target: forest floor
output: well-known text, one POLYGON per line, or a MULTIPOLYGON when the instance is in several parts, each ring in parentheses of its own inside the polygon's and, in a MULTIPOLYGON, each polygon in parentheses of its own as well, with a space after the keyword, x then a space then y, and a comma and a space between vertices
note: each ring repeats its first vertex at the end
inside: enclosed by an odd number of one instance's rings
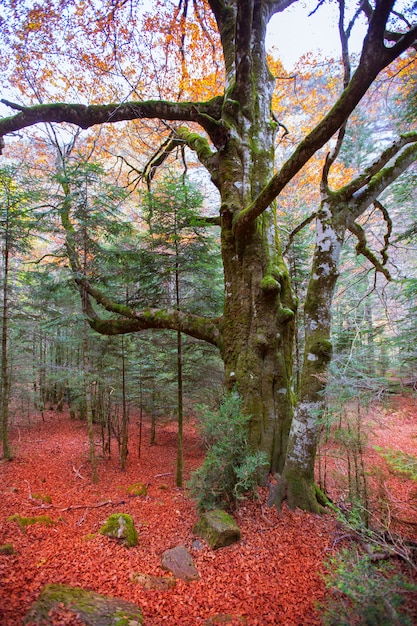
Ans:
MULTIPOLYGON (((156 445, 149 445, 150 428, 147 422, 143 425, 141 455, 138 459, 138 422, 131 418, 130 447, 126 472, 121 472, 115 441, 110 459, 98 458, 99 483, 92 484, 85 423, 70 420, 68 414, 48 411, 43 420, 34 416, 16 421, 12 433, 14 460, 0 463, 0 544, 12 543, 15 551, 12 555, 0 555, 0 623, 4 626, 18 626, 46 583, 61 583, 81 587, 134 602, 142 608, 146 626, 198 626, 219 613, 235 617, 226 624, 298 626, 314 626, 322 623, 316 606, 326 598, 325 562, 340 546, 344 531, 332 514, 320 516, 283 508, 282 514, 266 506, 266 489, 259 490, 259 499, 243 502, 234 515, 242 531, 242 541, 228 547, 214 551, 205 544, 195 549, 192 529, 199 516, 186 490, 175 488, 176 425, 170 421, 158 425, 156 445), (189 583, 178 580, 174 588, 162 591, 147 590, 131 580, 132 573, 167 576, 161 565, 162 552, 181 544, 188 548, 200 575, 199 579, 189 583), (139 544, 129 549, 97 532, 111 513, 124 512, 132 515, 139 532, 139 544), (22 531, 16 522, 7 519, 14 514, 25 516, 49 515, 56 523, 52 525, 34 524, 22 531), (147 485, 147 496, 129 497, 126 488, 139 481, 147 485)), ((370 432, 365 448, 365 459, 383 487, 391 518, 407 535, 415 538, 417 527, 416 483, 390 471, 385 459, 374 447, 398 449, 407 454, 417 455, 417 402, 415 397, 397 398, 389 407, 375 406, 369 413, 370 432)), ((185 425, 184 449, 186 477, 202 462, 205 453, 192 421, 185 425)), ((328 483, 337 480, 337 458, 327 472, 328 483)), ((101 451, 100 432, 96 431, 97 453, 101 451)))

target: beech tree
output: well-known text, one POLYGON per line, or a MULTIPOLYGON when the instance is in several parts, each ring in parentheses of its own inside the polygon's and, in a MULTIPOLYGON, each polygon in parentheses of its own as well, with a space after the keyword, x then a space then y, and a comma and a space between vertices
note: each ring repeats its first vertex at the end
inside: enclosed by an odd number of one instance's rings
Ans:
MULTIPOLYGON (((417 157, 417 132, 407 132, 395 138, 389 146, 375 146, 372 163, 338 189, 332 189, 330 175, 338 157, 349 118, 380 73, 407 51, 412 63, 417 32, 412 9, 390 0, 365 0, 358 5, 339 0, 343 80, 332 103, 285 157, 278 160, 276 139, 286 133, 286 120, 277 118, 272 106, 276 78, 269 68, 265 40, 269 20, 289 9, 297 0, 202 0, 154 3, 155 12, 145 15, 154 30, 154 45, 161 44, 159 51, 147 50, 149 64, 165 72, 156 86, 164 94, 164 79, 173 68, 179 73, 178 88, 172 99, 145 99, 146 93, 155 93, 155 83, 147 83, 139 72, 129 92, 140 97, 107 103, 101 101, 111 90, 105 72, 113 73, 124 36, 130 38, 126 47, 132 63, 139 62, 137 30, 139 22, 136 0, 103 2, 99 15, 91 2, 76 2, 74 11, 50 0, 42 15, 42 3, 27 13, 26 30, 20 30, 15 42, 21 57, 15 71, 27 76, 40 104, 34 106, 2 100, 15 113, 0 120, 1 137, 40 123, 69 123, 83 129, 129 121, 161 120, 166 131, 160 147, 143 170, 149 179, 163 162, 179 148, 189 148, 208 173, 221 198, 214 222, 220 225, 225 292, 223 315, 211 319, 178 309, 135 309, 107 297, 92 279, 84 274, 69 231, 67 250, 80 292, 89 294, 83 300, 85 314, 93 330, 107 335, 137 332, 155 328, 172 329, 218 346, 224 362, 226 388, 237 387, 242 399, 242 411, 251 416, 248 437, 253 448, 267 452, 270 471, 281 475, 271 499, 278 507, 285 498, 289 505, 316 511, 320 508, 314 482, 314 465, 326 367, 331 359, 331 303, 337 279, 340 252, 347 230, 356 233, 359 249, 379 271, 388 274, 382 259, 368 249, 364 232, 357 220, 379 196, 417 157), (299 389, 293 389, 293 357, 297 307, 280 240, 278 213, 280 196, 315 155, 326 146, 321 182, 321 202, 308 222, 315 222, 316 240, 305 304, 305 352, 299 389), (46 51, 54 36, 61 40, 73 32, 67 23, 81 17, 88 24, 83 37, 71 34, 68 63, 76 53, 86 66, 85 81, 70 80, 64 71, 58 81, 55 68, 42 61, 42 45, 46 51), (187 66, 187 37, 198 47, 188 51, 206 69, 208 58, 195 43, 204 40, 214 59, 206 86, 195 63, 194 97, 183 98, 191 93, 192 80, 187 66), (359 16, 368 24, 357 64, 351 69, 348 44, 352 29, 359 16), (78 89, 83 103, 52 102, 63 85, 78 89), (49 21, 47 34, 26 45, 49 21), (102 46, 94 45, 98 32, 103 33, 102 46), (175 58, 168 55, 173 45, 177 45, 175 58), (96 69, 96 82, 89 75, 96 69), (111 316, 100 314, 103 307, 111 316)), ((16 16, 25 3, 10 2, 16 16)), ((7 41, 13 41, 12 27, 7 29, 7 41)))

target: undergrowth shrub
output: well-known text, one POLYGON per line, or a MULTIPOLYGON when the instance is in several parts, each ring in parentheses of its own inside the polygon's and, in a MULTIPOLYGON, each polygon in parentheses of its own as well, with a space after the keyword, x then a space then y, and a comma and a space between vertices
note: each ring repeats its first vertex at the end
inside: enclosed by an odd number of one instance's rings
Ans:
POLYGON ((417 481, 417 457, 413 455, 404 453, 402 451, 388 448, 389 449, 384 449, 378 446, 373 446, 386 460, 388 464, 393 471, 414 481, 417 481))
POLYGON ((251 417, 241 414, 241 401, 237 392, 231 392, 225 398, 218 411, 213 411, 203 407, 199 420, 201 431, 208 449, 207 454, 202 466, 193 473, 188 485, 200 511, 216 508, 234 509, 238 501, 249 495, 254 494, 263 468, 267 465, 267 459, 265 453, 252 451, 247 440, 247 423, 251 417))
POLYGON ((415 623, 409 611, 409 607, 412 603, 407 603, 407 596, 413 594, 415 603, 415 595, 417 591, 417 586, 408 582, 405 576, 394 572, 394 568, 387 563, 375 562, 370 555, 362 555, 353 550, 344 549, 337 557, 330 559, 327 565, 326 584, 330 592, 326 603, 323 608, 322 618, 324 626, 407 626, 415 623))

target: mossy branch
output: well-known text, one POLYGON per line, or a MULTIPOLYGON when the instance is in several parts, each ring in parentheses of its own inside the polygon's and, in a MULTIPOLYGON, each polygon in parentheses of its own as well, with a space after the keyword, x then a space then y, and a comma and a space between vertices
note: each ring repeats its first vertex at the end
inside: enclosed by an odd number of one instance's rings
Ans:
POLYGON ((178 140, 183 142, 191 149, 195 152, 199 160, 206 168, 210 174, 214 174, 216 167, 216 153, 211 150, 208 140, 199 134, 191 131, 185 127, 176 128, 176 136, 178 140))
POLYGON ((417 133, 414 133, 413 145, 407 147, 400 152, 394 162, 386 167, 381 167, 363 188, 353 194, 348 198, 345 193, 345 188, 335 194, 335 198, 341 207, 341 213, 345 213, 347 221, 351 223, 365 211, 371 204, 375 202, 380 194, 390 185, 412 164, 417 160, 417 133))
MULTIPOLYGON (((220 119, 223 101, 222 97, 218 96, 206 102, 171 102, 162 100, 134 101, 96 105, 85 105, 73 103, 56 103, 31 106, 24 106, 2 99, 2 103, 19 112, 15 115, 0 119, 0 137, 39 123, 68 123, 73 124, 83 129, 89 128, 95 125, 141 119, 154 119, 197 122, 205 129, 211 119, 210 128, 214 122, 220 119)), ((5 144, 1 141, 0 148, 5 144)))
POLYGON ((358 242, 356 246, 356 251, 358 255, 361 254, 367 258, 375 268, 379 272, 383 274, 389 282, 392 279, 389 271, 384 265, 387 259, 386 252, 383 258, 383 262, 379 261, 375 254, 368 248, 365 231, 358 223, 355 222, 349 226, 349 230, 358 238, 358 242))
POLYGON ((357 192, 370 182, 374 176, 376 176, 406 145, 417 142, 417 132, 409 132, 401 135, 387 148, 380 155, 371 165, 364 170, 364 172, 342 188, 337 192, 339 199, 343 201, 348 201, 357 192))

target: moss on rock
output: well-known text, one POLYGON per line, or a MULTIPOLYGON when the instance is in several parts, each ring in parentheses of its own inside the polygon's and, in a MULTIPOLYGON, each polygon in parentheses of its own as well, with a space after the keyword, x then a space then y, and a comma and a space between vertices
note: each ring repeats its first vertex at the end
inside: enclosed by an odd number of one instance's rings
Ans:
POLYGON ((132 518, 129 514, 121 513, 117 513, 110 515, 105 524, 100 528, 99 532, 104 535, 112 538, 120 540, 128 547, 133 547, 137 545, 138 541, 138 535, 132 518))
POLYGON ((216 549, 230 545, 240 540, 241 536, 240 530, 234 519, 226 512, 219 509, 215 509, 204 513, 193 529, 195 534, 205 539, 213 549, 216 549))
POLYGON ((145 484, 141 482, 137 482, 127 488, 127 492, 129 495, 136 496, 146 496, 147 494, 147 488, 145 484))
POLYGON ((26 616, 23 623, 30 625, 44 625, 53 624, 53 610, 63 606, 77 618, 83 621, 86 626, 137 626, 143 624, 143 617, 141 609, 137 606, 120 598, 115 598, 106 596, 80 588, 56 584, 50 584, 45 586, 37 601, 32 606, 26 616))
POLYGON ((0 545, 0 555, 11 555, 15 553, 15 551, 13 545, 10 543, 5 543, 7 544, 0 545))

